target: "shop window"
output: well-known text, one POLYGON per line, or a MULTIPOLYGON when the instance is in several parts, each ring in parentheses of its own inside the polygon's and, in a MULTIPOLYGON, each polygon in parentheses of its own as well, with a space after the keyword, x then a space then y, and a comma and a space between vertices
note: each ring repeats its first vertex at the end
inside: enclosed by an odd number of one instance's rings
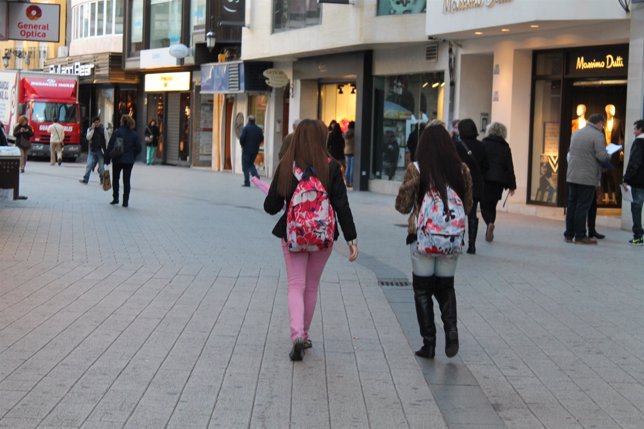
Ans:
POLYGON ((277 32, 294 29, 307 27, 308 26, 319 25, 321 21, 321 16, 320 7, 317 0, 273 0, 273 31, 277 32))
MULTIPOLYGON (((254 96, 249 96, 249 115, 253 115, 256 119, 256 125, 260 127, 263 130, 265 130, 265 120, 268 98, 267 96, 263 95, 256 95, 254 96)), ((257 169, 263 169, 265 164, 264 161, 264 144, 261 144, 259 152, 255 162, 257 169)))
POLYGON ((530 198, 531 202, 557 206, 557 199, 559 168, 559 155, 561 124, 560 108, 561 104, 561 80, 536 80, 534 86, 533 124, 532 141, 530 190, 530 198))
POLYGON ((130 37, 129 44, 129 56, 138 56, 143 47, 143 0, 133 0, 131 3, 130 37))
POLYGON ((123 33, 123 0, 102 0, 89 3, 83 3, 72 8, 72 38, 75 39, 123 33))
POLYGON ((150 5, 150 49, 167 47, 180 42, 182 13, 182 0, 151 0, 150 5))
POLYGON ((327 126, 333 120, 339 123, 344 133, 347 128, 350 121, 355 121, 356 103, 357 92, 355 83, 351 83, 341 82, 343 83, 322 84, 320 87, 320 118, 327 126))
POLYGON ((214 106, 212 94, 200 94, 199 91, 196 91, 199 109, 195 112, 197 117, 195 123, 197 127, 195 131, 196 141, 193 150, 193 162, 195 166, 210 166, 212 162, 212 148, 213 126, 213 114, 214 106))
POLYGON ((409 152, 407 148, 408 143, 418 138, 421 124, 425 124, 434 119, 443 118, 444 102, 444 72, 438 72, 421 74, 378 77, 374 78, 374 124, 372 148, 371 171, 370 178, 375 179, 402 181, 405 168, 410 159, 409 152))
POLYGON ((205 28, 206 0, 194 0, 191 2, 190 27, 190 37, 191 39, 190 44, 193 44, 192 38, 194 32, 200 30, 204 30, 205 28))
POLYGON ((378 4, 377 15, 380 16, 393 15, 412 14, 425 13, 426 9, 426 0, 407 1, 385 0, 378 0, 378 4))

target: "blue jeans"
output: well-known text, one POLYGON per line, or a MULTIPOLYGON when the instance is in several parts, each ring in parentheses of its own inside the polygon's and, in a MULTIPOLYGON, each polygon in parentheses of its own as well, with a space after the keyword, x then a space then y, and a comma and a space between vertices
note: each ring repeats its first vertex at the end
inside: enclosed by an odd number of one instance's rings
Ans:
POLYGON ((98 162, 98 169, 99 177, 102 178, 104 170, 104 158, 102 152, 98 151, 89 151, 88 154, 86 169, 83 180, 88 183, 91 172, 95 167, 98 162))
POLYGON ((354 156, 355 155, 345 155, 346 166, 345 169, 345 177, 346 185, 350 187, 352 187, 353 164, 354 156))
POLYGON ((644 202, 644 188, 631 187, 634 202, 631 202, 631 209, 633 224, 632 230, 635 238, 640 238, 644 235, 644 231, 642 228, 642 209, 644 202))
POLYGON ((564 234, 566 238, 574 238, 577 240, 582 239, 587 237, 586 232, 586 226, 588 214, 592 201, 596 196, 596 186, 591 186, 572 183, 568 183, 568 202, 566 214, 566 230, 564 234))
POLYGON ((257 155, 257 153, 251 154, 244 152, 242 152, 242 169, 244 176, 244 185, 250 185, 250 179, 249 174, 255 177, 260 177, 257 171, 254 163, 257 155))

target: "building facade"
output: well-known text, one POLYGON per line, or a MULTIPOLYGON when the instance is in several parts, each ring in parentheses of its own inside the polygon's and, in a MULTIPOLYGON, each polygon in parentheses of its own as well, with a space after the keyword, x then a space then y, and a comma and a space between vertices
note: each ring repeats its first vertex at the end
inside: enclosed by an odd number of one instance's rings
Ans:
POLYGON ((583 126, 592 113, 602 113, 607 117, 605 142, 625 145, 624 149, 611 157, 612 169, 604 171, 596 199, 605 224, 630 227, 630 208, 622 200, 619 187, 630 148, 633 121, 642 117, 642 56, 641 5, 633 4, 628 11, 618 3, 598 0, 557 2, 521 2, 513 0, 498 0, 490 2, 476 2, 428 0, 426 34, 453 46, 455 53, 455 117, 471 117, 481 126, 492 121, 503 122, 508 128, 508 141, 512 149, 518 190, 507 210, 560 218, 567 199, 566 173, 567 167, 566 156, 572 133, 583 126))

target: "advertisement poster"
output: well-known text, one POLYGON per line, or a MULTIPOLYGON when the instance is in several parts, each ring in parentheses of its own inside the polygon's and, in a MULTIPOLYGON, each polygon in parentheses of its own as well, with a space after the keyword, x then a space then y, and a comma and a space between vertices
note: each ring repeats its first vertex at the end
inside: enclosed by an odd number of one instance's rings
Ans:
POLYGON ((60 30, 60 5, 55 5, 36 3, 22 3, 10 2, 8 5, 8 38, 14 40, 22 40, 46 42, 58 42, 60 30))

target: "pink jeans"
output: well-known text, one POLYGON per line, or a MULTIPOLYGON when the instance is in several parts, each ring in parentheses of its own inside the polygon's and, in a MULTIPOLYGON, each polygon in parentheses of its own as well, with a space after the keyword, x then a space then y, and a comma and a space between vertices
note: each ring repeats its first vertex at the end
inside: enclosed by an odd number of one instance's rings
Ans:
POLYGON ((291 335, 293 341, 298 337, 304 340, 308 339, 308 335, 316 304, 320 280, 324 267, 332 252, 332 246, 326 249, 315 252, 290 252, 285 241, 281 239, 281 243, 285 261, 288 280, 288 306, 291 335))

